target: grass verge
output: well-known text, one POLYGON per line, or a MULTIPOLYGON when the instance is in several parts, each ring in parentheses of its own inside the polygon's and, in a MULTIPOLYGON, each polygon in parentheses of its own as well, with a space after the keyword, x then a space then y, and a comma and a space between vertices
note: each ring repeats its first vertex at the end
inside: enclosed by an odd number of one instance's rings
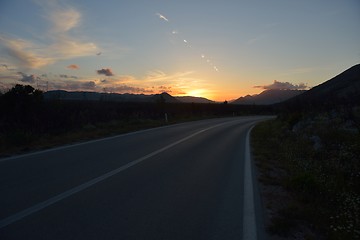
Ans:
POLYGON ((100 138, 113 136, 130 132, 167 125, 163 120, 141 119, 137 120, 114 120, 107 122, 102 122, 95 124, 87 124, 80 128, 74 130, 61 132, 57 134, 35 134, 30 131, 15 131, 8 135, 0 137, 0 153, 0 157, 7 157, 16 154, 20 154, 32 151, 47 149, 53 147, 87 141, 100 138))
POLYGON ((338 118, 326 116, 316 117, 303 117, 297 121, 290 120, 286 118, 267 121, 257 125, 252 132, 252 145, 256 164, 259 170, 259 180, 261 184, 262 194, 268 217, 267 230, 274 237, 289 239, 345 239, 360 239, 360 137, 359 132, 352 128, 346 127, 345 121, 338 118))

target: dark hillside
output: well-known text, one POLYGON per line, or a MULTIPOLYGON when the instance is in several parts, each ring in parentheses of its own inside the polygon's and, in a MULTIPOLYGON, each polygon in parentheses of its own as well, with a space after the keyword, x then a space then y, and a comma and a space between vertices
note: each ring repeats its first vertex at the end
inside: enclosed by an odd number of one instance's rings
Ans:
POLYGON ((177 96, 176 99, 177 99, 181 102, 188 103, 215 103, 215 102, 206 98, 201 97, 185 96, 177 96))
POLYGON ((360 158, 360 65, 355 65, 342 73, 302 94, 287 101, 276 105, 279 115, 276 120, 262 123, 256 126, 252 135, 256 164, 259 169, 264 198, 270 221, 267 227, 270 235, 277 235, 289 240, 298 235, 300 239, 360 239, 360 158))
POLYGON ((360 63, 343 72, 331 79, 297 96, 277 105, 278 107, 288 109, 304 109, 302 110, 311 109, 320 109, 327 110, 339 105, 346 106, 358 106, 360 103, 360 63))
POLYGON ((165 92, 160 94, 147 95, 141 94, 130 94, 126 93, 124 94, 110 93, 88 92, 70 92, 62 90, 55 90, 49 91, 44 93, 45 100, 55 100, 78 101, 93 101, 116 102, 133 102, 131 103, 137 102, 141 103, 150 102, 152 103, 162 101, 169 103, 175 103, 180 102, 176 98, 172 96, 165 92))
POLYGON ((305 92, 305 90, 284 90, 273 89, 269 90, 266 90, 256 95, 248 95, 244 97, 240 97, 240 98, 230 103, 232 104, 236 104, 255 105, 269 105, 281 102, 291 98, 305 92))

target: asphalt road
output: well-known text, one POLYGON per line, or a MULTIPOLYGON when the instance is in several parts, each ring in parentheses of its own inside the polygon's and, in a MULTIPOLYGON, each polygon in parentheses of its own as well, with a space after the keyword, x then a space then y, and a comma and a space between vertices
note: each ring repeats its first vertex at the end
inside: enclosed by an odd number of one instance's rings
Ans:
POLYGON ((160 239, 264 239, 260 207, 256 185, 253 192, 251 164, 246 167, 245 162, 247 135, 252 125, 268 117, 243 117, 237 118, 216 119, 192 122, 147 130, 89 142, 0 160, 0 239, 160 239))

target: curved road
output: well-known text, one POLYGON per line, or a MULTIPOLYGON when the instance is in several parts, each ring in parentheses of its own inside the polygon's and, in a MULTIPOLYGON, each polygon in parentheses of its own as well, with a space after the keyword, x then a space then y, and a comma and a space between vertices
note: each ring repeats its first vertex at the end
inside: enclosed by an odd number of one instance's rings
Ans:
POLYGON ((270 118, 257 116, 206 120, 174 125, 137 132, 0 160, 0 239, 169 239, 265 239, 261 220, 261 211, 256 186, 253 190, 253 178, 247 143, 248 132, 255 123, 270 118))

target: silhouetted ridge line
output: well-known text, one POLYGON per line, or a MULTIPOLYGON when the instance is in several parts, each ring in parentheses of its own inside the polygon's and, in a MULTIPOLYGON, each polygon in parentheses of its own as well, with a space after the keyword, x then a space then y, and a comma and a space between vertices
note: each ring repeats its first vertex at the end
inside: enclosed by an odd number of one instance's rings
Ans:
POLYGON ((277 104, 278 107, 290 109, 293 108, 331 108, 335 106, 340 105, 355 106, 360 104, 360 64, 357 64, 336 76, 325 82, 297 96, 279 104, 277 104))

